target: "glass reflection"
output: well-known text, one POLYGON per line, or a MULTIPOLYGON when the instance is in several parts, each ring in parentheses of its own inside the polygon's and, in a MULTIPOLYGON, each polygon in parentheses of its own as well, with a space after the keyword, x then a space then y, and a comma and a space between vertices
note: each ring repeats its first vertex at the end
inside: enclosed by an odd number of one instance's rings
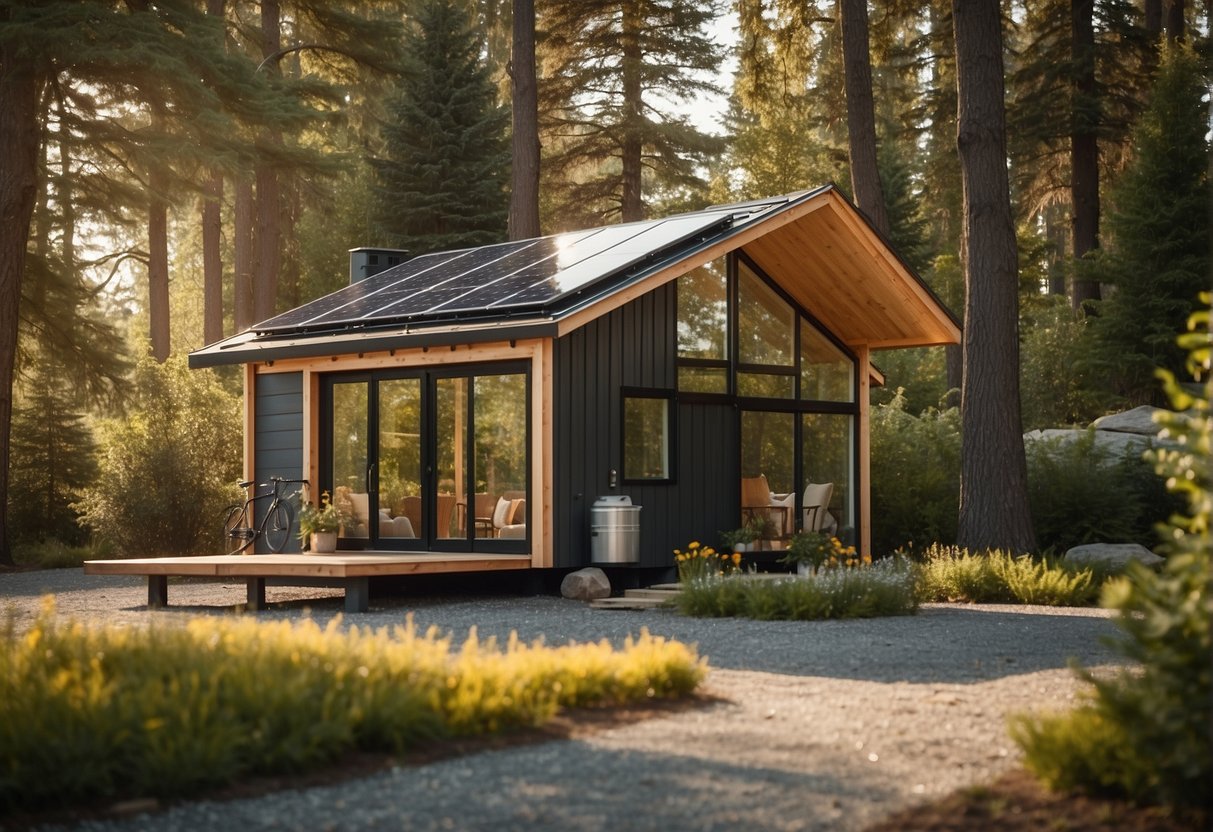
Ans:
POLYGON ((738 324, 739 358, 742 363, 788 366, 794 364, 794 330, 797 312, 743 262, 739 262, 738 303, 738 324))
POLYGON ((802 318, 801 325, 801 399, 850 402, 854 400, 854 362, 823 334, 802 318))

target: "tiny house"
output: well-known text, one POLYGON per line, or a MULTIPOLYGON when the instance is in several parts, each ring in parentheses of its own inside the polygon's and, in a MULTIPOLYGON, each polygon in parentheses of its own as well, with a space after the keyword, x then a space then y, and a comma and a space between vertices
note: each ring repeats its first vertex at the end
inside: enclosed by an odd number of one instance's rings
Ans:
POLYGON ((959 323, 834 186, 665 218, 409 258, 406 252, 370 249, 352 251, 351 285, 190 354, 191 367, 243 364, 245 384, 245 475, 262 483, 272 476, 309 479, 314 497, 327 490, 347 517, 339 541, 340 549, 458 557, 480 552, 527 557, 530 568, 575 568, 591 564, 594 503, 605 495, 626 496, 640 508, 635 567, 669 570, 674 548, 761 517, 773 546, 798 529, 830 530, 869 550, 868 389, 881 378, 871 362, 872 349, 958 343, 959 323))

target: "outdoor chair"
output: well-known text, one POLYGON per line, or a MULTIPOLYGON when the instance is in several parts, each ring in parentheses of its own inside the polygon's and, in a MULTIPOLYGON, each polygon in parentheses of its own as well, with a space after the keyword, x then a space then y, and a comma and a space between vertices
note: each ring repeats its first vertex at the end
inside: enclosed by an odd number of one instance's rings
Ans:
POLYGON ((806 487, 802 498, 803 514, 803 530, 812 532, 829 531, 831 526, 836 527, 836 523, 830 515, 828 510, 834 487, 833 483, 809 483, 806 487))

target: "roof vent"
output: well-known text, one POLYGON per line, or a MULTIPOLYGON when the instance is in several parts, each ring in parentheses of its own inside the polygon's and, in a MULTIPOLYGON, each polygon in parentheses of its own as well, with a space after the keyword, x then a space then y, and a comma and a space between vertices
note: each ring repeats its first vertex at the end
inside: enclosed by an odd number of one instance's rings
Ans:
POLYGON ((354 284, 385 270, 404 262, 410 258, 410 254, 408 250, 364 247, 349 249, 350 263, 350 284, 354 284))

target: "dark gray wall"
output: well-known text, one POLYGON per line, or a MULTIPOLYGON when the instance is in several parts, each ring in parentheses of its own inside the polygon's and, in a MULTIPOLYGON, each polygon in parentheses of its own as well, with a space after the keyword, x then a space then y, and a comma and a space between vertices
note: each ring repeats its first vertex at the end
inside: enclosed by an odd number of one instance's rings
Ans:
POLYGON ((555 341, 554 488, 554 566, 575 568, 590 563, 589 539, 590 507, 600 494, 626 494, 641 507, 641 567, 672 566, 672 550, 696 539, 715 545, 718 531, 737 525, 737 417, 732 406, 682 404, 677 406, 675 484, 607 486, 610 469, 622 472, 620 387, 674 388, 676 384, 676 283, 671 282, 555 341))
MULTIPOLYGON (((302 478, 303 456, 303 421, 302 372, 257 375, 255 385, 254 422, 254 475, 256 483, 268 483, 271 475, 293 480, 302 478)), ((299 542, 293 533, 285 551, 300 551, 299 542)), ((258 522, 269 501, 258 501, 258 522)), ((260 538, 257 543, 257 552, 269 551, 260 538)), ((290 492, 299 489, 299 485, 290 485, 290 492)))

